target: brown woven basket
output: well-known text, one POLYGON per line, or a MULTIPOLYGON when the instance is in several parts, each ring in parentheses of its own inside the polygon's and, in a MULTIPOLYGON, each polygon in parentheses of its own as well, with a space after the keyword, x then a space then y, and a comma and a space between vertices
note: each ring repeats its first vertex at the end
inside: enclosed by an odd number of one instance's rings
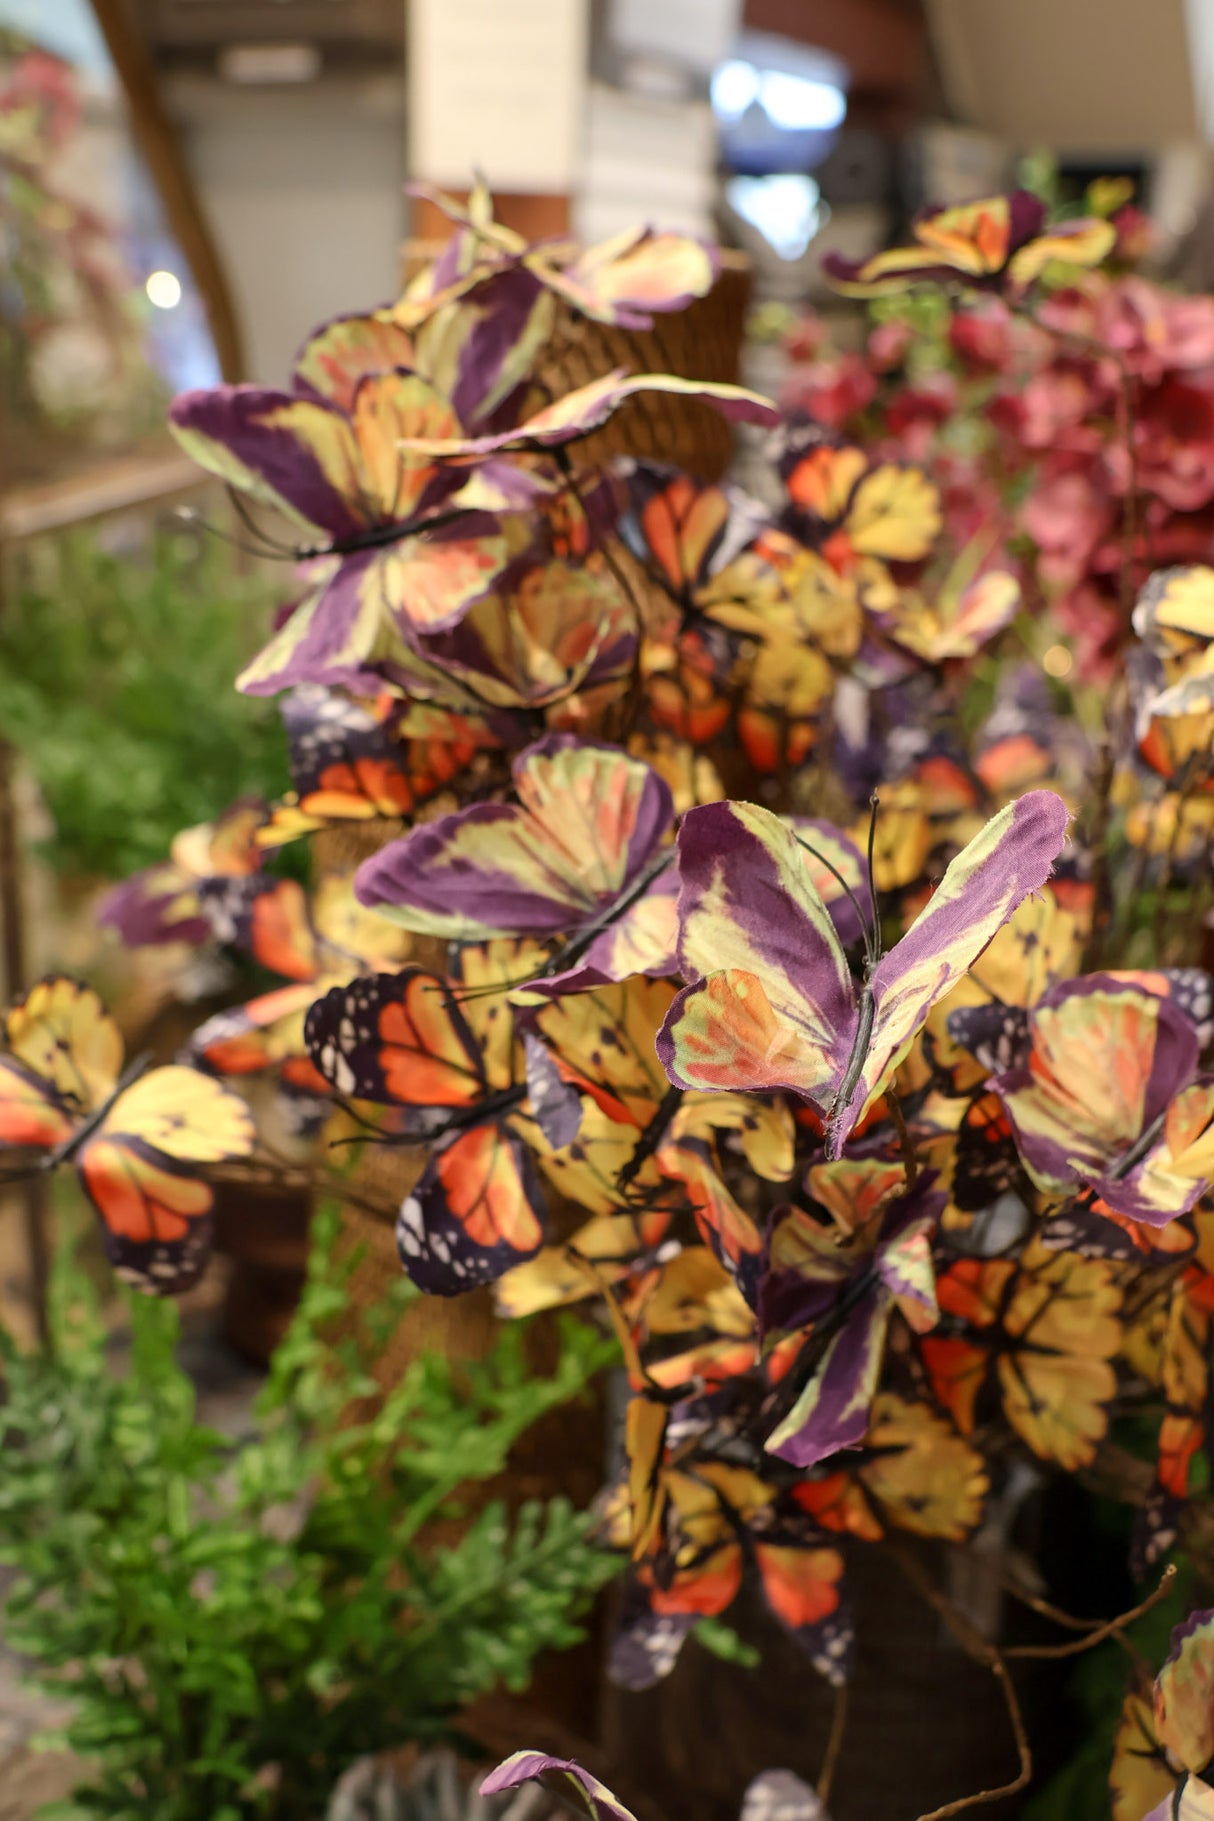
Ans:
MULTIPOLYGON (((679 311, 656 315, 652 329, 634 332, 597 323, 563 310, 539 371, 539 380, 556 397, 620 368, 630 373, 668 373, 681 378, 736 383, 752 280, 751 262, 741 253, 723 249, 719 277, 708 294, 679 311)), ((618 453, 668 462, 710 481, 720 480, 730 462, 734 443, 733 429, 715 409, 700 401, 655 393, 630 399, 603 429, 580 445, 584 458, 593 464, 618 453)), ((412 240, 405 244, 402 264, 405 283, 441 251, 442 242, 412 240)))

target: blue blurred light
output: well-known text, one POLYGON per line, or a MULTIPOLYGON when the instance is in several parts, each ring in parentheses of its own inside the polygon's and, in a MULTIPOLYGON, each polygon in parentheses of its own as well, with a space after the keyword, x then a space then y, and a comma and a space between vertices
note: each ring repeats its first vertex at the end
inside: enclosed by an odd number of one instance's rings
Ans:
POLYGON ((838 126, 846 115, 846 98, 842 90, 832 83, 777 70, 768 70, 758 79, 758 96, 765 113, 775 126, 788 131, 828 131, 838 126))
POLYGON ((760 79, 758 70, 750 62, 734 59, 723 64, 714 72, 711 83, 711 97, 714 110, 718 116, 731 120, 740 118, 758 97, 760 92, 760 79))
POLYGON ((791 261, 801 258, 829 215, 828 207, 822 202, 819 187, 811 176, 795 173, 778 173, 764 176, 735 175, 726 182, 726 197, 731 207, 760 233, 782 260, 791 261))

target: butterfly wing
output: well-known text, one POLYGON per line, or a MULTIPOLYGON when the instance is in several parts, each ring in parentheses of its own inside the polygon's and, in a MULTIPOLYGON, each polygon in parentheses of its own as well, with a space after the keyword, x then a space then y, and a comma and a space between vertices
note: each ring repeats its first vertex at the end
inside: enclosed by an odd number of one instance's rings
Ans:
POLYGON ((190 1068, 171 1066, 149 1072, 119 1095, 76 1158, 81 1181, 99 1216, 107 1255, 116 1269, 139 1287, 157 1294, 177 1294, 197 1278, 204 1264, 209 1243, 213 1190, 189 1166, 237 1159, 251 1152, 255 1136, 252 1118, 243 1101, 212 1079, 190 1068))
POLYGON ((1117 239, 1117 228, 1112 221, 1095 217, 1082 217, 1055 224, 1047 233, 1036 236, 1013 255, 1009 263, 1008 276, 1013 286, 1023 289, 1035 282, 1051 262, 1088 268, 1101 265, 1114 249, 1117 239))
POLYGON ((892 1392, 882 1392, 875 1398, 864 1444, 865 1458, 859 1472, 863 1485, 889 1523, 919 1535, 963 1541, 979 1524, 990 1483, 983 1457, 960 1436, 949 1422, 922 1403, 910 1402, 892 1392))
POLYGON ((834 1157, 870 1102, 881 1092, 935 1005, 961 978, 1024 899, 1046 881, 1064 842, 1069 813, 1061 798, 1051 791, 1036 791, 1005 807, 951 862, 938 889, 906 935, 878 964, 871 981, 874 1016, 872 1034, 859 1076, 846 1101, 835 1110, 827 1152, 834 1157))
POLYGON ((10 1057, 0 1055, 0 1145, 49 1150, 70 1138, 78 1116, 49 1082, 33 1073, 10 1057))
POLYGON ((731 422, 746 422, 768 427, 779 421, 776 407, 760 395, 734 384, 681 379, 670 375, 630 374, 618 368, 567 393, 516 427, 476 437, 443 439, 427 438, 409 439, 402 444, 407 453, 464 463, 509 450, 541 450, 560 447, 586 436, 606 423, 628 399, 653 392, 707 402, 731 422))
POLYGON ((185 1167, 120 1140, 98 1137, 85 1146, 78 1159, 80 1180, 99 1217, 106 1256, 117 1274, 135 1287, 153 1294, 172 1295, 188 1289, 200 1276, 210 1250, 213 1190, 185 1167))
POLYGON ((420 827, 371 858, 359 869, 357 890, 361 900, 408 928, 461 940, 504 934, 547 936, 570 932, 592 920, 638 877, 674 818, 669 788, 652 768, 612 747, 586 745, 567 735, 553 735, 527 749, 513 765, 519 804, 480 804, 420 827))
POLYGON ((398 1250, 406 1272, 418 1287, 429 1294, 452 1296, 491 1282, 538 1253, 544 1241, 545 1198, 527 1148, 502 1120, 489 1119, 456 1136, 433 1155, 417 1185, 401 1207, 396 1228, 398 1250))
POLYGON ((1175 1789, 1177 1777, 1169 1768, 1156 1732, 1152 1703, 1132 1689, 1125 1698, 1114 1735, 1112 1764, 1109 1775, 1109 1787, 1112 1804, 1112 1821, 1145 1821, 1159 1807, 1166 1816, 1170 1810, 1167 1800, 1175 1789))
POLYGON ((997 1372, 1006 1418, 1038 1456, 1073 1472, 1089 1464, 1108 1427, 1108 1405, 1118 1386, 1112 1362, 1122 1341, 1121 1294, 1110 1264, 1032 1245, 1022 1255, 1023 1267, 1002 1319, 1008 1344, 997 1359, 997 1372))
MULTIPOLYGON (((290 984, 218 1013, 198 1027, 190 1039, 189 1052, 220 1075, 246 1075, 285 1063, 307 1063, 304 1035, 304 1019, 317 994, 313 983, 290 984)), ((325 1092, 325 1084, 317 1073, 313 1082, 314 1091, 325 1092)))
POLYGON ((170 427, 181 446, 200 465, 251 498, 282 513, 311 538, 319 531, 334 540, 358 537, 370 521, 363 501, 358 449, 347 417, 325 402, 245 385, 190 390, 178 396, 170 409, 170 427))
POLYGON ((770 811, 746 803, 717 803, 694 808, 685 815, 678 837, 680 961, 684 977, 694 982, 679 993, 658 1036, 658 1053, 672 1082, 683 1088, 754 1090, 788 1089, 816 1102, 825 1098, 845 1069, 858 1023, 855 993, 841 945, 794 831, 770 811))
POLYGON ((296 356, 293 375, 296 390, 309 392, 348 414, 353 407, 357 386, 363 377, 414 365, 414 339, 407 329, 383 314, 356 314, 332 319, 311 336, 296 356))
POLYGON ((593 1100, 610 1119, 643 1129, 658 1111, 668 1086, 654 1051, 655 1036, 673 997, 670 983, 636 975, 629 980, 561 998, 545 1006, 534 1018, 533 1026, 549 1048, 561 1077, 593 1100))
POLYGON ((783 1522, 778 1517, 772 1529, 753 1534, 752 1548, 766 1604, 809 1657, 815 1669, 833 1686, 841 1687, 848 1678, 856 1640, 850 1615, 842 1600, 843 1558, 799 1513, 783 1522))
POLYGON ((316 977, 319 960, 316 936, 311 919, 307 893, 296 880, 257 875, 251 877, 217 878, 201 882, 200 901, 217 941, 241 948, 262 966, 290 980, 309 981, 316 977))
POLYGON ((449 983, 418 968, 406 968, 398 974, 379 974, 332 988, 312 1005, 305 1021, 305 1040, 312 1059, 323 1078, 344 1097, 405 1106, 414 1116, 409 1125, 421 1131, 441 1125, 452 1113, 472 1106, 488 1089, 481 1054, 449 983))
POLYGON ((7 1014, 4 1033, 12 1056, 56 1095, 85 1113, 97 1108, 113 1090, 121 1070, 123 1050, 121 1035, 96 991, 69 977, 54 976, 39 981, 7 1014))

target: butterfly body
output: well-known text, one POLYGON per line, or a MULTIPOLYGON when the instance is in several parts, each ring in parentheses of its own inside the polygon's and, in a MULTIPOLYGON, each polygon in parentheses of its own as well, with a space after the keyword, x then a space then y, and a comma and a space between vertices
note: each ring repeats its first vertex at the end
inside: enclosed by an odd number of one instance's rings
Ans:
POLYGON ((842 1078, 828 1108, 828 1131, 833 1135, 840 1117, 841 1110, 847 1107, 863 1072, 871 1040, 875 1015, 875 1004, 872 988, 866 983, 861 990, 858 1004, 856 1029, 851 1052, 844 1069, 842 1078))

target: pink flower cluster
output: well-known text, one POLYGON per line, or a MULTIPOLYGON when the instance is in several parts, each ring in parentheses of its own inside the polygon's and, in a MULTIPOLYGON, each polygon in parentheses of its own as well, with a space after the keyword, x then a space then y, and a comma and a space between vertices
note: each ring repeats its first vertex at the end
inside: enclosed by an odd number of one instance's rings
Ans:
POLYGON ((1109 675, 1128 630, 1121 600, 1123 555, 1132 549, 1132 594, 1156 568, 1214 558, 1214 298, 1180 296, 1138 275, 1094 273, 1044 299, 1030 319, 994 297, 959 299, 940 327, 925 329, 910 310, 877 323, 861 353, 832 351, 822 324, 802 324, 788 343, 794 363, 780 401, 841 433, 875 442, 879 453, 926 466, 941 489, 946 531, 959 548, 976 538, 1019 556, 1026 603, 1047 606, 1073 650, 1079 675, 1095 682, 1109 675))

